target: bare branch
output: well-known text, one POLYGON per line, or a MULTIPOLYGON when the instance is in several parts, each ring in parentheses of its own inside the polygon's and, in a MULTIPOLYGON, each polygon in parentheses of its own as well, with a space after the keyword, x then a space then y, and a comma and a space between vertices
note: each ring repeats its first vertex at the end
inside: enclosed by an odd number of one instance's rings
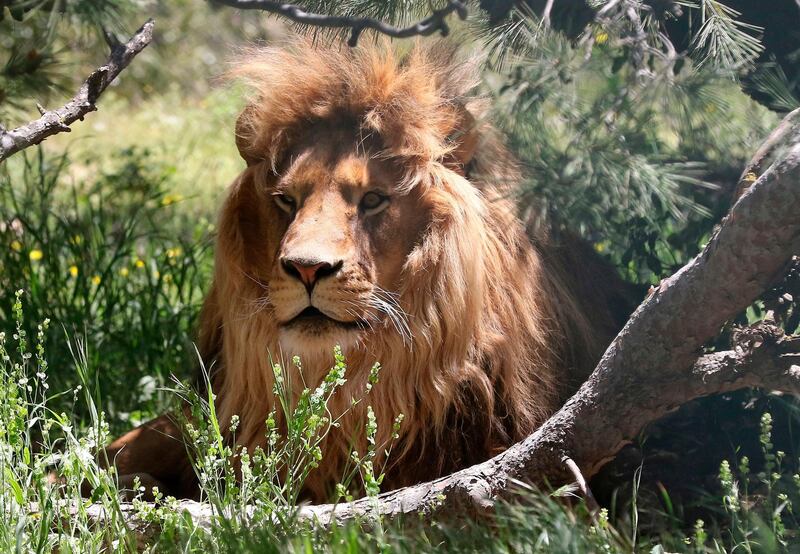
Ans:
POLYGON ((583 495, 587 506, 592 514, 595 515, 600 512, 600 507, 595 498, 586 480, 577 464, 570 457, 564 457, 563 461, 570 471, 579 489, 583 495))
POLYGON ((308 12, 296 5, 269 0, 210 0, 214 3, 245 10, 260 10, 279 15, 298 23, 316 27, 350 29, 351 34, 347 44, 352 47, 356 46, 361 33, 368 28, 380 33, 395 38, 406 38, 416 36, 428 36, 438 31, 445 37, 449 32, 449 27, 446 20, 447 16, 454 12, 463 20, 467 17, 468 12, 465 2, 458 0, 448 0, 445 7, 433 10, 431 15, 407 27, 400 28, 375 19, 359 17, 327 15, 308 12))
POLYGON ((121 71, 125 69, 134 57, 151 42, 154 22, 151 18, 142 26, 125 45, 121 43, 112 35, 106 32, 106 39, 111 48, 111 53, 105 64, 91 73, 74 97, 64 106, 54 110, 47 110, 38 103, 37 108, 41 114, 40 118, 27 124, 9 131, 0 126, 0 163, 10 156, 30 146, 38 144, 48 137, 61 132, 69 132, 71 124, 78 120, 82 120, 88 113, 96 110, 96 101, 121 71))
POLYGON ((542 23, 547 27, 550 27, 550 19, 552 8, 553 8, 554 0, 547 0, 546 4, 543 10, 541 18, 542 23))

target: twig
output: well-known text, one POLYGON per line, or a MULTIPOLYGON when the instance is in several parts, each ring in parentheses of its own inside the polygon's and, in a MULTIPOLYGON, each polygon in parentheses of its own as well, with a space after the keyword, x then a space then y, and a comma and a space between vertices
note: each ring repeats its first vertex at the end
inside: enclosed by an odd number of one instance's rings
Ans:
POLYGON ((259 10, 283 16, 297 23, 318 27, 350 29, 351 34, 347 44, 352 47, 356 46, 361 33, 366 29, 372 29, 379 33, 395 38, 406 38, 416 36, 428 36, 438 31, 445 37, 449 32, 449 27, 446 20, 447 16, 454 12, 463 20, 467 17, 468 12, 465 2, 458 0, 448 0, 447 5, 442 8, 433 10, 431 15, 407 27, 397 27, 375 19, 358 17, 327 15, 308 12, 296 5, 269 0, 210 0, 214 3, 245 10, 259 10))
POLYGON ((61 132, 69 132, 71 124, 78 120, 82 120, 89 113, 96 110, 96 101, 121 71, 125 69, 134 57, 151 42, 154 22, 151 18, 139 29, 127 43, 123 44, 109 33, 105 34, 107 42, 112 50, 106 63, 90 74, 74 97, 66 105, 54 110, 47 110, 37 102, 36 106, 42 117, 27 124, 8 131, 0 125, 0 163, 10 156, 32 145, 38 144, 48 137, 61 132))
MULTIPOLYGON (((620 33, 621 37, 619 43, 629 48, 631 62, 635 69, 637 76, 645 76, 649 71, 645 65, 647 54, 658 54, 658 50, 652 47, 648 43, 645 25, 640 15, 640 11, 648 11, 652 9, 645 4, 634 0, 609 0, 595 15, 594 22, 602 27, 610 28, 617 25, 624 25, 620 33)), ((590 32, 587 36, 590 43, 593 39, 590 32)))
POLYGON ((553 8, 554 0, 547 0, 546 4, 543 10, 541 18, 542 24, 546 27, 550 27, 550 19, 552 8, 553 8))
POLYGON ((577 485, 583 496, 592 516, 596 517, 600 510, 600 507, 593 494, 586 480, 577 464, 572 459, 567 456, 563 457, 563 463, 567 466, 574 478, 577 485))

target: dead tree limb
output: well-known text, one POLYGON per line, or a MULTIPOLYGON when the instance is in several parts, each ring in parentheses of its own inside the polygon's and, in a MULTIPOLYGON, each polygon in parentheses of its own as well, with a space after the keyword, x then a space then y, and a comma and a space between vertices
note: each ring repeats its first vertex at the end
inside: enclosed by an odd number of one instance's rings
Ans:
POLYGON ((127 43, 121 44, 111 33, 106 33, 106 40, 112 50, 106 63, 90 74, 74 97, 65 105, 54 110, 47 110, 37 103, 41 118, 11 130, 7 130, 0 126, 0 163, 10 156, 28 147, 39 143, 50 136, 71 130, 69 126, 77 120, 82 120, 89 113, 96 110, 96 101, 121 71, 125 69, 135 56, 151 42, 154 22, 151 18, 140 28, 127 43))
POLYGON ((259 10, 282 16, 294 22, 315 27, 330 28, 350 29, 350 37, 347 44, 352 47, 356 46, 361 33, 366 29, 370 29, 393 38, 407 38, 415 36, 428 36, 437 32, 445 37, 449 32, 449 27, 447 23, 447 17, 454 12, 463 20, 467 17, 468 12, 465 2, 458 0, 449 0, 444 7, 432 11, 431 15, 407 27, 397 27, 372 18, 345 16, 326 15, 308 12, 296 5, 269 0, 211 0, 215 3, 244 10, 259 10))

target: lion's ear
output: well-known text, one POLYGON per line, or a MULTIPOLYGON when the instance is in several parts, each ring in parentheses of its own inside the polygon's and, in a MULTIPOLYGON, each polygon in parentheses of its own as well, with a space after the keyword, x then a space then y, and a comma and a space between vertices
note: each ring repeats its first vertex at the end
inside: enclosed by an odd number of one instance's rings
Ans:
POLYGON ((474 157, 479 145, 479 126, 474 116, 464 106, 459 111, 459 119, 455 128, 448 137, 449 142, 454 145, 454 149, 450 152, 445 160, 446 164, 459 171, 465 173, 470 163, 474 157))
POLYGON ((249 104, 237 118, 235 129, 235 139, 236 145, 241 156, 246 162, 248 166, 255 164, 259 161, 253 149, 254 140, 256 135, 254 127, 253 107, 249 104))

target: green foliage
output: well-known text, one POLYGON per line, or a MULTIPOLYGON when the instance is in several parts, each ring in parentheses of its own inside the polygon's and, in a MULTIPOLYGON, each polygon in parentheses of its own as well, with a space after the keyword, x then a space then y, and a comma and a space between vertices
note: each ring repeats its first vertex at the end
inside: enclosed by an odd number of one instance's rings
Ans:
POLYGON ((764 48, 756 34, 762 30, 755 26, 744 23, 737 19, 740 13, 717 0, 700 0, 699 4, 686 3, 689 7, 693 7, 699 11, 699 27, 692 41, 692 47, 701 64, 709 61, 725 68, 738 69, 752 64, 764 48))
POLYGON ((649 282, 671 273, 696 253, 720 211, 726 208, 717 183, 720 172, 729 171, 733 182, 735 168, 743 166, 751 144, 766 132, 773 119, 753 104, 738 98, 732 85, 716 70, 685 66, 679 72, 671 62, 654 65, 651 75, 643 78, 635 68, 620 62, 627 54, 602 31, 598 31, 589 56, 583 45, 576 46, 562 35, 538 29, 536 20, 520 20, 515 32, 516 58, 503 64, 504 77, 495 80, 496 114, 523 162, 527 181, 520 198, 521 208, 535 220, 581 234, 624 269, 631 280, 649 282), (741 112, 749 123, 743 127, 735 112, 741 112))
MULTIPOLYGON (((10 334, 0 331, 0 549, 6 552, 97 552, 106 544, 116 544, 121 549, 132 551, 135 547, 135 540, 121 519, 120 501, 111 474, 99 468, 95 461, 96 450, 110 439, 102 411, 98 413, 85 384, 56 394, 50 387, 50 368, 45 356, 45 345, 50 321, 44 320, 33 336, 28 333, 23 312, 23 291, 19 289, 14 296, 10 334), (85 429, 83 423, 55 407, 53 400, 65 397, 74 405, 85 400, 93 416, 89 428, 85 429), (81 496, 81 488, 84 480, 92 491, 92 498, 109 516, 106 526, 93 525, 81 496)), ((81 357, 76 360, 80 375, 87 375, 81 357)))
POLYGON ((751 472, 749 459, 743 456, 739 461, 737 473, 726 459, 720 464, 719 481, 723 497, 723 507, 729 519, 722 532, 727 542, 737 545, 741 552, 767 552, 790 551, 798 541, 797 531, 800 526, 800 520, 794 509, 800 502, 800 477, 785 470, 786 454, 782 451, 776 450, 772 443, 773 419, 769 412, 762 414, 760 439, 762 459, 761 471, 751 472))
POLYGON ((47 100, 51 87, 63 94, 71 83, 62 64, 65 50, 82 46, 81 51, 98 48, 103 43, 102 30, 117 31, 122 30, 124 17, 132 11, 133 3, 129 0, 63 0, 56 2, 40 0, 4 0, 0 5, 0 120, 12 115, 18 115, 32 109, 32 105, 26 106, 23 101, 26 96, 34 96, 41 102, 47 100))
MULTIPOLYGON (((306 481, 323 459, 322 445, 332 428, 337 427, 354 406, 369 399, 368 395, 378 380, 379 365, 375 366, 362 396, 354 399, 343 413, 331 413, 328 406, 332 398, 346 382, 347 367, 341 348, 334 348, 334 365, 322 381, 313 389, 306 386, 300 359, 296 356, 290 364, 272 363, 274 385, 273 392, 275 409, 267 415, 264 426, 265 446, 249 451, 240 445, 233 445, 225 438, 215 410, 215 399, 207 374, 205 386, 206 394, 202 399, 193 388, 179 386, 178 392, 191 406, 191 416, 183 422, 191 444, 190 452, 201 488, 201 499, 210 503, 225 529, 239 531, 256 521, 275 528, 271 532, 284 533, 296 526, 294 519, 306 481)), ((373 465, 378 449, 390 453, 393 440, 397 438, 402 415, 397 415, 390 444, 376 444, 377 426, 371 406, 367 406, 368 418, 364 431, 368 446, 366 453, 351 452, 352 467, 346 468, 336 488, 337 500, 354 498, 351 489, 360 490, 373 497, 378 494, 385 464, 379 471, 373 465)), ((233 416, 229 429, 235 438, 239 423, 238 416, 233 416)))
MULTIPOLYGON (((72 375, 69 337, 78 338, 91 347, 85 352, 90 367, 99 369, 89 382, 103 393, 103 405, 115 423, 126 419, 135 399, 141 402, 140 409, 150 413, 164 407, 164 397, 156 395, 156 389, 167 383, 171 373, 186 371, 192 364, 190 338, 210 266, 210 253, 207 248, 208 221, 175 211, 179 197, 169 192, 171 169, 151 166, 146 151, 122 151, 113 170, 102 172, 79 185, 69 185, 68 157, 48 158, 41 151, 17 158, 14 165, 0 167, 0 290, 10 291, 23 286, 28 292, 28 310, 33 321, 49 317, 60 333, 49 336, 47 347, 54 360, 52 367, 56 384, 63 389, 72 375)), ((0 295, 0 327, 8 327, 13 317, 13 296, 0 295)))

